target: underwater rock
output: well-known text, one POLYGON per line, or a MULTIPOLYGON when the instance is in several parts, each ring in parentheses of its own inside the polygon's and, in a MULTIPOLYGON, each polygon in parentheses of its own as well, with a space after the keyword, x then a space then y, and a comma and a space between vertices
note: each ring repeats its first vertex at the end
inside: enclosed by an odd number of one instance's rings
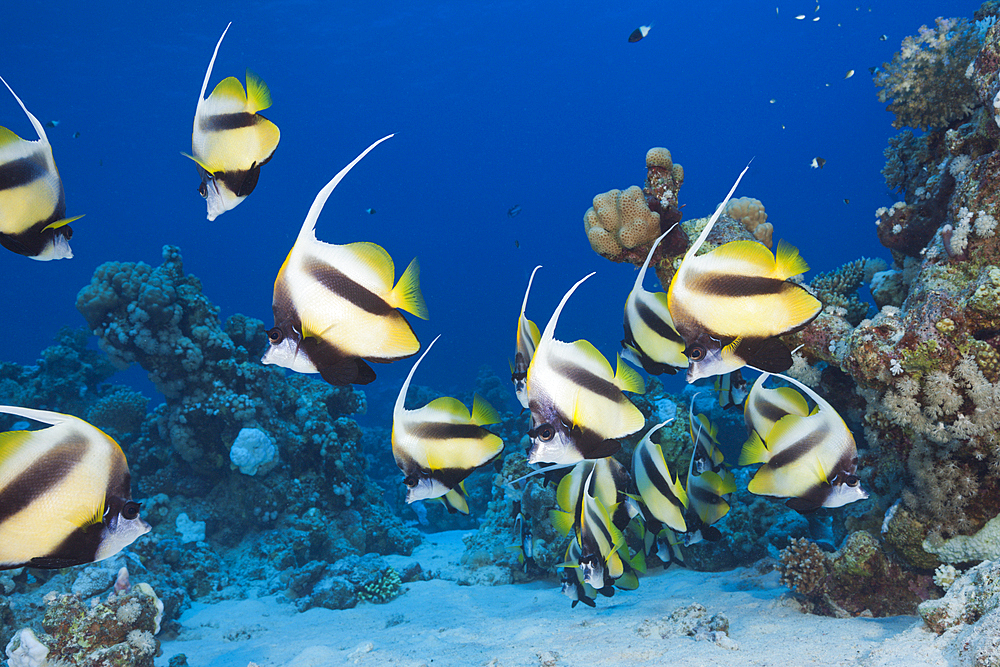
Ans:
POLYGON ((1000 610, 1000 562, 985 561, 961 574, 949 587, 943 598, 925 601, 919 605, 918 611, 928 628, 939 634, 958 626, 974 624, 985 616, 1000 610))
POLYGON ((710 641, 722 648, 730 650, 738 650, 740 645, 729 637, 730 622, 722 612, 709 616, 707 609, 702 604, 694 603, 693 604, 675 609, 671 614, 656 621, 644 620, 635 627, 635 631, 640 637, 647 638, 655 636, 664 639, 674 636, 685 636, 692 637, 697 641, 710 641))
POLYGON ((230 449, 230 460, 243 474, 251 476, 257 474, 259 468, 274 461, 277 453, 273 440, 261 429, 243 427, 237 436, 230 449))
POLYGON ((289 577, 286 595, 293 598, 296 608, 302 611, 315 607, 331 609, 345 609, 354 607, 360 602, 369 602, 379 604, 389 602, 402 592, 400 574, 382 558, 374 554, 362 556, 352 555, 331 564, 317 561, 308 564, 289 577))

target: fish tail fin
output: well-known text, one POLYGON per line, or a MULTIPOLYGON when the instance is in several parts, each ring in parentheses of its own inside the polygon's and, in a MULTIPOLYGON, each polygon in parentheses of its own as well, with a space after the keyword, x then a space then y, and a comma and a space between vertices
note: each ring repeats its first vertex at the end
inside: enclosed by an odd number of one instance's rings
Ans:
POLYGON ((770 455, 767 450, 764 442, 756 431, 752 431, 748 439, 744 444, 739 459, 739 465, 743 466, 766 462, 770 459, 770 455))
POLYGON ((260 77, 247 68, 246 73, 246 89, 248 108, 248 112, 253 113, 269 108, 272 104, 272 100, 270 91, 268 87, 260 77))
POLYGON ((559 510, 550 510, 549 515, 550 520, 553 526, 560 534, 564 536, 568 535, 573 528, 574 517, 571 513, 559 510))
POLYGON ((617 366, 614 378, 614 384, 623 391, 639 394, 644 394, 646 389, 644 380, 638 372, 623 362, 622 355, 617 355, 617 366))
POLYGON ((807 272, 809 267, 805 260, 801 256, 797 248, 788 243, 782 238, 778 243, 776 255, 776 269, 778 277, 784 280, 797 275, 807 272))
POLYGON ((479 395, 475 393, 471 416, 473 424, 480 426, 485 426, 495 424, 501 422, 500 417, 497 411, 492 405, 479 395))
POLYGON ((420 269, 418 259, 414 258, 408 266, 391 292, 389 302, 393 307, 400 308, 424 320, 428 319, 427 307, 421 292, 419 284, 419 275, 420 269))

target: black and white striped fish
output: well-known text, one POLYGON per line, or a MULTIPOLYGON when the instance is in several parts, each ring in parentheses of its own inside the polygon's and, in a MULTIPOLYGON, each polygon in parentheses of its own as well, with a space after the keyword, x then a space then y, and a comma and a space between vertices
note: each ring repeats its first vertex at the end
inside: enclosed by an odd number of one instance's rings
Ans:
POLYGON ((268 331, 270 345, 262 358, 264 364, 276 364, 301 373, 318 373, 329 383, 338 385, 371 383, 376 375, 367 362, 386 363, 416 354, 420 346, 413 329, 397 308, 426 319, 426 308, 419 286, 419 266, 415 258, 393 288, 394 264, 388 253, 376 244, 363 242, 341 245, 328 244, 315 239, 315 225, 327 199, 348 171, 390 134, 371 145, 340 172, 317 194, 297 237, 275 280, 272 306, 275 326, 268 331))
POLYGON ((206 73, 195 114, 192 138, 192 155, 185 155, 197 163, 202 180, 198 192, 206 199, 208 220, 212 220, 241 203, 256 187, 261 167, 271 159, 280 139, 280 132, 275 124, 257 112, 272 106, 270 91, 261 79, 248 70, 246 91, 238 78, 228 77, 219 83, 208 98, 204 97, 221 44, 231 24, 230 22, 219 39, 206 73))
POLYGON ((516 397, 524 409, 528 407, 527 388, 527 371, 541 335, 536 324, 525 317, 525 310, 534 275, 541 266, 536 266, 531 273, 522 303, 518 321, 514 362, 512 368, 512 381, 514 385, 516 397))
POLYGON ((71 259, 73 255, 68 242, 74 230, 68 224, 82 217, 65 218, 65 196, 63 187, 44 128, 37 118, 28 111, 21 100, 4 80, 0 78, 25 113, 39 137, 37 141, 24 140, 5 127, 0 127, 0 245, 16 253, 38 260, 71 259))
POLYGON ((575 463, 583 459, 600 458, 614 454, 620 447, 617 440, 641 429, 644 424, 644 416, 622 392, 644 393, 645 385, 641 377, 618 357, 617 368, 613 371, 607 360, 593 345, 585 340, 567 343, 553 339, 559 316, 572 293, 593 273, 574 284, 564 296, 551 317, 541 337, 528 370, 527 383, 528 402, 531 413, 529 464, 546 462, 558 464, 575 463))
POLYGON ((503 440, 483 427, 500 421, 499 416, 489 404, 476 394, 471 412, 457 399, 446 397, 437 398, 420 408, 411 411, 404 408, 405 397, 416 369, 437 340, 436 337, 414 364, 401 388, 394 407, 391 439, 393 456, 404 477, 404 482, 408 488, 407 502, 440 497, 459 486, 462 481, 477 468, 495 459, 503 450, 503 440))
POLYGON ((672 227, 654 241, 637 277, 634 286, 627 299, 624 312, 624 338, 621 343, 624 349, 622 356, 628 361, 639 366, 652 375, 667 374, 676 374, 678 370, 688 366, 688 359, 684 352, 686 345, 684 340, 674 327, 667 304, 667 295, 663 292, 647 292, 642 285, 653 255, 662 239, 672 231, 672 227))
POLYGON ((687 528, 684 517, 688 501, 687 494, 679 479, 671 474, 659 445, 653 442, 651 436, 670 421, 669 420, 653 427, 637 445, 632 457, 632 476, 643 503, 656 520, 676 531, 685 532, 687 528))
POLYGON ((687 379, 689 383, 705 377, 727 373, 746 365, 765 371, 781 371, 791 367, 791 354, 775 337, 803 328, 819 314, 823 304, 802 287, 788 279, 809 269, 794 247, 779 241, 776 256, 764 245, 756 241, 731 241, 701 256, 696 256, 745 173, 745 168, 725 199, 688 250, 672 279, 667 294, 669 311, 675 326, 687 345, 685 352, 689 359, 687 379))
POLYGON ((17 567, 60 568, 106 559, 116 554, 151 529, 139 516, 140 504, 131 500, 130 476, 125 456, 115 441, 89 423, 70 415, 11 406, 0 406, 0 412, 48 424, 48 428, 32 431, 13 431, 0 433, 0 570, 17 567))
MULTIPOLYGON (((837 412, 811 388, 794 378, 773 374, 799 388, 816 404, 817 410, 803 416, 797 401, 793 411, 777 419, 765 435, 754 429, 740 456, 740 465, 763 463, 749 483, 748 490, 755 494, 789 499, 785 504, 800 512, 808 512, 822 507, 835 508, 869 497, 861 487, 857 474, 858 454, 853 435, 837 412)), ((772 414, 768 419, 752 423, 766 425, 776 414, 772 414)), ((755 384, 764 382, 770 375, 764 374, 755 384)))
POLYGON ((790 387, 779 387, 772 389, 764 387, 764 383, 769 374, 761 374, 753 384, 744 405, 744 419, 747 430, 750 434, 756 432, 761 438, 765 438, 770 432, 775 423, 785 416, 791 414, 806 417, 810 412, 807 400, 801 393, 790 387))

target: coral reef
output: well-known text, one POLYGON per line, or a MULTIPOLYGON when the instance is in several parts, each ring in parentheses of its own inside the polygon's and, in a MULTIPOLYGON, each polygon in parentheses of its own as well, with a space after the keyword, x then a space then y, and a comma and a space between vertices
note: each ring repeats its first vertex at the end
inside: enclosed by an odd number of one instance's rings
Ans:
POLYGON ((871 282, 875 273, 888 268, 884 260, 862 258, 848 263, 833 271, 816 274, 809 283, 810 290, 823 302, 825 312, 842 317, 848 321, 852 327, 857 326, 868 312, 869 304, 861 299, 858 291, 862 284, 871 282))
POLYGON ((948 637, 962 664, 983 665, 996 665, 1000 659, 1000 645, 997 640, 1000 635, 1000 563, 988 561, 970 569, 959 576, 947 586, 947 592, 943 598, 926 601, 919 606, 919 614, 929 629, 938 634, 944 634, 948 637))
POLYGON ((935 28, 921 26, 918 35, 905 37, 900 50, 889 63, 885 63, 875 73, 875 83, 880 89, 878 95, 881 102, 891 101, 887 109, 895 115, 894 126, 898 128, 908 126, 926 130, 948 125, 969 115, 977 102, 976 90, 966 76, 966 71, 979 50, 983 39, 981 26, 963 19, 937 18, 935 28))
POLYGON ((842 617, 864 615, 877 617, 913 613, 918 605, 931 595, 931 576, 910 572, 884 553, 878 541, 867 532, 859 531, 851 534, 838 552, 829 555, 808 539, 792 539, 790 544, 780 555, 781 582, 804 598, 807 610, 813 613, 842 617))

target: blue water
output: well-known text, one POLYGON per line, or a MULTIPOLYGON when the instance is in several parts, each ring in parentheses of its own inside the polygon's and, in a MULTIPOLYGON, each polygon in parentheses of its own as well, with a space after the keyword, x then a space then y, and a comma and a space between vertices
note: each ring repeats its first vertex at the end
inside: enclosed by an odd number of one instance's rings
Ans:
MULTIPOLYGON (((332 195, 316 228, 319 239, 335 243, 365 240, 382 244, 397 262, 397 276, 414 255, 420 258, 430 321, 411 320, 422 341, 445 334, 421 368, 420 384, 469 389, 484 362, 505 377, 522 293, 532 266, 543 264, 527 312, 542 326, 565 290, 588 271, 598 272, 572 299, 559 326, 559 339, 588 338, 611 357, 619 346, 623 303, 634 279, 634 267, 609 263, 591 251, 583 231, 582 216, 597 193, 644 183, 644 155, 651 146, 667 146, 687 176, 680 197, 686 219, 710 214, 750 158, 754 161, 737 194, 762 199, 777 235, 798 246, 814 270, 828 270, 862 255, 889 257, 875 237, 874 210, 895 201, 879 174, 892 118, 879 101, 867 69, 888 60, 903 38, 941 14, 971 17, 977 2, 863 4, 799 2, 757 3, 574 2, 420 3, 230 2, 129 5, 67 2, 6 4, 0 28, 0 72, 40 121, 60 120, 48 133, 66 190, 68 216, 76 215, 73 260, 39 263, 5 251, 0 254, 6 361, 32 363, 62 325, 84 325, 73 301, 98 264, 110 260, 159 262, 163 244, 180 245, 187 271, 199 277, 224 318, 239 311, 269 323, 272 282, 318 189, 374 139, 396 132, 355 168, 332 195), (270 86, 275 105, 263 113, 281 128, 281 142, 254 192, 241 206, 208 223, 194 165, 179 153, 188 150, 197 97, 215 42, 231 20, 209 87, 250 67, 270 86), (653 22, 653 29, 641 43, 626 42, 633 28, 653 22), (829 160, 822 171, 808 166, 817 155, 829 160)), ((0 123, 28 139, 35 136, 16 103, 4 90, 0 95, 0 123)), ((411 363, 377 368, 377 387, 393 397, 411 363)))

